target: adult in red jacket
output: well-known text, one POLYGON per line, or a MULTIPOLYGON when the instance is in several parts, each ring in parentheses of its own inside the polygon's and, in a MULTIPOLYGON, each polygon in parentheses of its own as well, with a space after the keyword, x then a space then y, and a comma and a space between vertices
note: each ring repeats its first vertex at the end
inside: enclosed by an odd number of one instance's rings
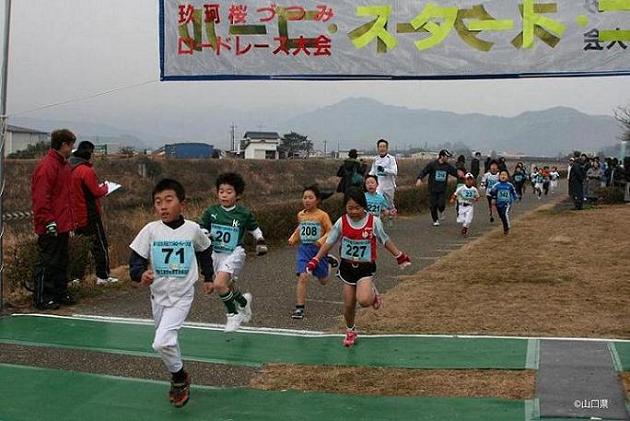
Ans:
MULTIPOLYGON (((117 282, 117 279, 109 276, 109 267, 108 244, 102 221, 99 199, 108 193, 108 188, 106 184, 99 184, 92 162, 92 156, 95 147, 90 141, 81 141, 69 160, 72 171, 72 203, 77 222, 76 234, 88 236, 91 242, 91 251, 95 262, 97 279, 96 283, 99 285, 117 282)), ((80 273, 79 278, 83 278, 84 273, 80 273)))
POLYGON ((38 236, 39 257, 35 268, 34 279, 34 306, 40 309, 56 309, 61 304, 74 304, 76 300, 67 292, 68 242, 70 233, 75 227, 75 221, 71 201, 71 171, 67 159, 70 155, 76 138, 72 132, 66 129, 62 129, 51 132, 51 148, 48 153, 38 164, 33 173, 31 182, 32 204, 35 231, 38 236))

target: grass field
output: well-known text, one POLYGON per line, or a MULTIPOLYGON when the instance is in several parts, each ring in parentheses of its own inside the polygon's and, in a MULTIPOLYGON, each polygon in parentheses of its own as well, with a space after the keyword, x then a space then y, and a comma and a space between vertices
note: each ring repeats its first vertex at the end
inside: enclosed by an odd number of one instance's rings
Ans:
MULTIPOLYGON (((442 258, 428 268, 406 278, 396 287, 384 294, 384 306, 381 311, 361 310, 357 318, 357 327, 370 333, 432 333, 610 338, 630 338, 630 266, 630 250, 627 246, 630 235, 630 205, 608 206, 577 212, 546 206, 516 221, 509 236, 505 237, 500 228, 442 258)), ((365 393, 434 396, 488 396, 522 400, 533 393, 534 375, 527 370, 515 371, 469 370, 449 371, 356 369, 352 368, 269 366, 254 381, 254 386, 267 389, 323 390, 332 387, 341 392, 351 390, 360 384, 365 393)), ((622 373, 626 388, 630 394, 630 373, 622 373)))

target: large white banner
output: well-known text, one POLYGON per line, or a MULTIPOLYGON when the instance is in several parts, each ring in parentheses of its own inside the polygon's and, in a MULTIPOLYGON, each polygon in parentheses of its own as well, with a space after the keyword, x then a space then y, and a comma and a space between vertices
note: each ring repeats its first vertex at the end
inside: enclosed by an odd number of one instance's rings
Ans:
POLYGON ((162 80, 229 79, 361 79, 499 78, 504 77, 630 74, 630 0, 439 0, 435 1, 403 0, 341 0, 321 1, 289 0, 160 0, 160 55, 162 80))

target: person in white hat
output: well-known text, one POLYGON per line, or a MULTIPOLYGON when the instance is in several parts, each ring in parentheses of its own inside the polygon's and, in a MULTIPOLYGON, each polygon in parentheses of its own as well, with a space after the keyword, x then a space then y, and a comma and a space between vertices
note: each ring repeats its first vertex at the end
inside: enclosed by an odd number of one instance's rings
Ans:
POLYGON ((464 177, 466 183, 460 186, 459 186, 451 198, 451 203, 458 202, 458 210, 457 223, 463 224, 461 232, 463 236, 467 236, 474 214, 474 203, 479 200, 480 195, 475 185, 475 176, 471 173, 466 173, 464 177))

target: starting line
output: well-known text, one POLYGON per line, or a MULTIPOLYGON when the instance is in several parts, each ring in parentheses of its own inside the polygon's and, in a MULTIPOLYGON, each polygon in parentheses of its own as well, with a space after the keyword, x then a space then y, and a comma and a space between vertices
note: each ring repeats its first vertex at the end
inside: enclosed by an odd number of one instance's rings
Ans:
MULTIPOLYGON (((188 324, 180 332, 180 343, 184 359, 215 363, 255 366, 271 363, 318 365, 370 366, 424 369, 538 369, 538 339, 404 335, 360 335, 358 345, 348 349, 341 346, 341 335, 316 332, 257 330, 248 329, 225 335, 218 327, 188 324)), ((158 357, 151 347, 154 333, 153 325, 148 320, 135 320, 33 315, 16 315, 0 319, 0 342, 36 346, 81 349, 122 354, 158 357)))
POLYGON ((88 419, 94 421, 125 420, 143 421, 174 420, 242 420, 271 421, 297 419, 304 420, 420 420, 443 421, 447 420, 470 421, 530 421, 535 413, 533 402, 487 399, 367 396, 341 395, 317 392, 283 391, 266 391, 242 388, 215 388, 192 385, 190 402, 182 409, 173 408, 167 400, 168 383, 162 382, 4 364, 0 364, 0 378, 12 380, 0 382, 0 394, 3 402, 0 408, 0 418, 4 420, 81 421, 88 419))

